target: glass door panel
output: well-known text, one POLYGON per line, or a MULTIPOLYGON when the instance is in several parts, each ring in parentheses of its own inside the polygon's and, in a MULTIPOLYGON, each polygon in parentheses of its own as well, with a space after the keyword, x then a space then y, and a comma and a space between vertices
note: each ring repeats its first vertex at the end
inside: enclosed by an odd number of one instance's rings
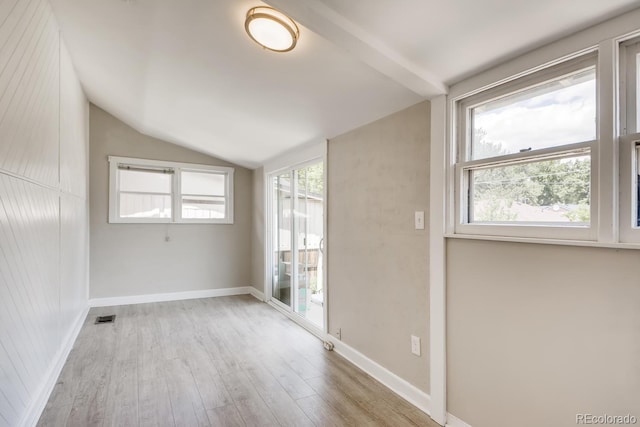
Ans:
POLYGON ((272 282, 272 297, 278 300, 289 307, 291 303, 292 267, 292 261, 291 240, 292 236, 291 187, 291 173, 284 173, 273 178, 273 196, 275 211, 273 229, 275 230, 274 234, 274 247, 273 262, 274 272, 272 282))
POLYGON ((308 320, 318 327, 323 329, 323 303, 324 305, 322 278, 322 259, 321 246, 324 234, 323 171, 323 163, 319 162, 296 171, 296 205, 295 214, 296 224, 295 228, 298 263, 297 286, 293 288, 296 297, 294 311, 308 320))

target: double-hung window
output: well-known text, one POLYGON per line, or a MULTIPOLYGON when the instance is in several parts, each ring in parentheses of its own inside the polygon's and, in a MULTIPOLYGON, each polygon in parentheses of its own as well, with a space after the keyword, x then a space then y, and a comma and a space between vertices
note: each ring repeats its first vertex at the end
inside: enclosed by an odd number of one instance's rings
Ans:
POLYGON ((620 44, 620 90, 621 108, 620 167, 620 241, 627 243, 640 243, 640 39, 637 38, 620 44))
POLYGON ((210 223, 233 224, 233 168, 131 158, 115 157, 111 156, 109 158, 110 168, 109 219, 110 223, 210 223))
POLYGON ((524 237, 587 239, 594 237, 594 218, 597 212, 592 199, 592 158, 597 146, 597 103, 596 54, 592 53, 524 76, 460 99, 456 104, 456 158, 455 233, 524 237))

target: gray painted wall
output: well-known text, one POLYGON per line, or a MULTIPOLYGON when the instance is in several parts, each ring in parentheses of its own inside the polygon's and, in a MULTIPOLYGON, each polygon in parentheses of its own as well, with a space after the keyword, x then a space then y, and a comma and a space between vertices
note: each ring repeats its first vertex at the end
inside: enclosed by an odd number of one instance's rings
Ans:
POLYGON ((253 200, 252 237, 252 268, 251 270, 252 274, 251 285, 261 292, 264 292, 265 258, 264 254, 265 244, 265 230, 264 217, 265 213, 264 198, 264 167, 253 170, 253 200))
POLYGON ((142 134, 92 104, 90 114, 90 193, 91 259, 90 264, 91 298, 97 298, 165 293, 246 286, 250 284, 251 276, 252 172, 242 167, 172 144, 142 134), (234 224, 108 224, 108 155, 226 166, 234 166, 234 224), (164 241, 168 234, 170 242, 164 241))
POLYGON ((640 418, 640 251, 450 239, 447 244, 447 337, 448 399, 449 411, 474 427, 541 426, 576 426, 576 413, 620 415, 630 413, 640 418))
POLYGON ((328 148, 328 287, 329 331, 333 335, 339 327, 344 342, 427 393, 429 389, 428 231, 414 229, 414 210, 427 210, 428 200, 430 117, 430 103, 424 102, 330 140, 328 148), (422 339, 422 357, 411 355, 410 337, 413 333, 422 339))

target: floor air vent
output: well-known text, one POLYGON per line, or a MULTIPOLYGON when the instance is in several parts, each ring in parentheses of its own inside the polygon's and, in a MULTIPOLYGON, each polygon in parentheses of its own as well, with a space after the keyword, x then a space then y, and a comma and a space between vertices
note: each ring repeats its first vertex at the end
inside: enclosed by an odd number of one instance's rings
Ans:
POLYGON ((96 319, 95 324, 112 323, 115 321, 116 316, 114 313, 113 315, 99 316, 96 319))

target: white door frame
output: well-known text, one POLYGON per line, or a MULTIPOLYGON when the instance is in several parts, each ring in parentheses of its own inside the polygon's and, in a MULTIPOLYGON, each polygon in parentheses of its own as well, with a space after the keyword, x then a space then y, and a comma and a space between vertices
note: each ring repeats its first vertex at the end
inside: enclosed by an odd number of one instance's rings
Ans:
POLYGON ((327 255, 328 251, 327 232, 327 140, 321 140, 285 153, 267 162, 264 166, 264 198, 265 250, 264 291, 265 301, 320 338, 324 340, 328 332, 328 300, 329 290, 327 278, 327 255), (324 325, 322 329, 318 328, 307 320, 295 313, 293 309, 273 300, 272 296, 273 256, 273 210, 274 210, 271 184, 273 177, 285 171, 310 165, 322 160, 324 169, 323 220, 324 247, 322 259, 323 260, 322 271, 324 299, 323 306, 324 325))
POLYGON ((448 129, 447 96, 444 95, 431 99, 431 134, 430 161, 429 258, 430 319, 429 323, 430 333, 430 391, 431 395, 430 414, 431 418, 439 424, 444 426, 447 422, 446 381, 446 246, 445 237, 448 224, 446 215, 453 211, 447 207, 450 202, 448 197, 447 184, 451 168, 447 168, 452 158, 452 153, 447 151, 446 141, 448 129))

